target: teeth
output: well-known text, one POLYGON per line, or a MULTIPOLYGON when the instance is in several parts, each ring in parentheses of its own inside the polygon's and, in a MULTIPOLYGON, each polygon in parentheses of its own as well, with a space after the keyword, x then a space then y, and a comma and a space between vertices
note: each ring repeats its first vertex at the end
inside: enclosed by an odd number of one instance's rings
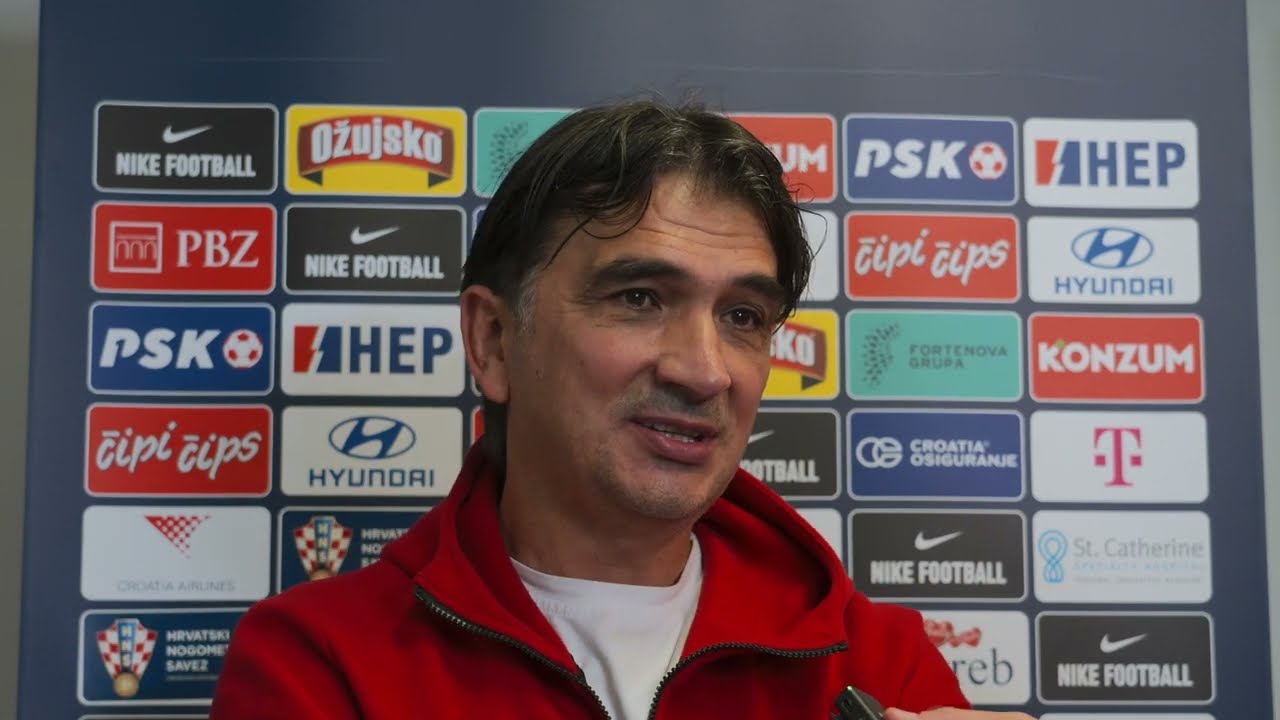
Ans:
POLYGON ((678 441, 689 443, 696 442, 702 440, 704 436, 696 433, 692 434, 682 432, 672 426, 654 423, 645 423, 645 426, 678 441))

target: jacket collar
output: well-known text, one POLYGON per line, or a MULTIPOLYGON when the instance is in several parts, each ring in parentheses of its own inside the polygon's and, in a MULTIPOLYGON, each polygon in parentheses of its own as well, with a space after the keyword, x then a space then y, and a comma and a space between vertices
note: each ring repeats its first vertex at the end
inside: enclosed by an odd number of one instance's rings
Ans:
MULTIPOLYGON (((845 640, 843 616, 852 592, 845 570, 824 539, 773 491, 745 471, 739 470, 722 496, 694 527, 703 556, 704 579, 697 612, 685 648, 685 655, 711 645, 738 644, 784 650, 808 650, 829 647, 845 640)), ((496 510, 503 476, 475 444, 468 453, 459 477, 444 502, 425 515, 401 538, 390 544, 382 557, 402 569, 424 591, 461 618, 516 641, 571 669, 577 666, 561 639, 526 591, 507 553, 496 510)))

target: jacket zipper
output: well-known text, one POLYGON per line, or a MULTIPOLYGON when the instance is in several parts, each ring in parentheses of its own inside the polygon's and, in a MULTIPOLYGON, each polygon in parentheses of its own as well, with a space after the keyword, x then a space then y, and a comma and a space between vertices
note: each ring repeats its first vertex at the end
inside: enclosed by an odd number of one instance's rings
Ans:
POLYGON ((801 651, 785 650, 749 643, 724 643, 711 645, 701 649, 680 661, 667 672, 656 689, 648 717, 649 720, 655 720, 662 692, 677 672, 688 666, 701 657, 716 651, 732 649, 742 649, 790 659, 811 659, 846 651, 849 647, 845 641, 827 647, 801 651))
POLYGON ((597 693, 586 681, 580 670, 577 674, 560 664, 553 661, 538 651, 514 638, 497 632, 465 619, 441 603, 420 586, 415 586, 415 594, 419 600, 437 614, 458 626, 484 637, 498 641, 515 648, 583 688, 594 700, 602 716, 607 720, 612 720, 607 709, 597 693))

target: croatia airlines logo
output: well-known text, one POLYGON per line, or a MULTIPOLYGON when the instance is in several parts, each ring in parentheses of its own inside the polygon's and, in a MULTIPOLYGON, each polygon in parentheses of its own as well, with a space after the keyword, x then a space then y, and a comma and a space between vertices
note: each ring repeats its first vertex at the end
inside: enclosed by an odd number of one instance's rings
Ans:
POLYGON ((1032 398, 1040 401, 1147 402, 1199 402, 1204 396, 1203 332, 1201 318, 1193 315, 1093 315, 1036 313, 1029 320, 1032 398))

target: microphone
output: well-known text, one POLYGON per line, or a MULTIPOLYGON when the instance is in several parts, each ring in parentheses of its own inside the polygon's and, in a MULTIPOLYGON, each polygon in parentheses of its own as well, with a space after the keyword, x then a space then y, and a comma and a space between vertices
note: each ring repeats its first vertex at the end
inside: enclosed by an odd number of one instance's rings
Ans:
POLYGON ((875 698, 868 694, 851 686, 849 686, 836 697, 836 706, 837 712, 832 714, 832 720, 884 720, 884 709, 875 698))

